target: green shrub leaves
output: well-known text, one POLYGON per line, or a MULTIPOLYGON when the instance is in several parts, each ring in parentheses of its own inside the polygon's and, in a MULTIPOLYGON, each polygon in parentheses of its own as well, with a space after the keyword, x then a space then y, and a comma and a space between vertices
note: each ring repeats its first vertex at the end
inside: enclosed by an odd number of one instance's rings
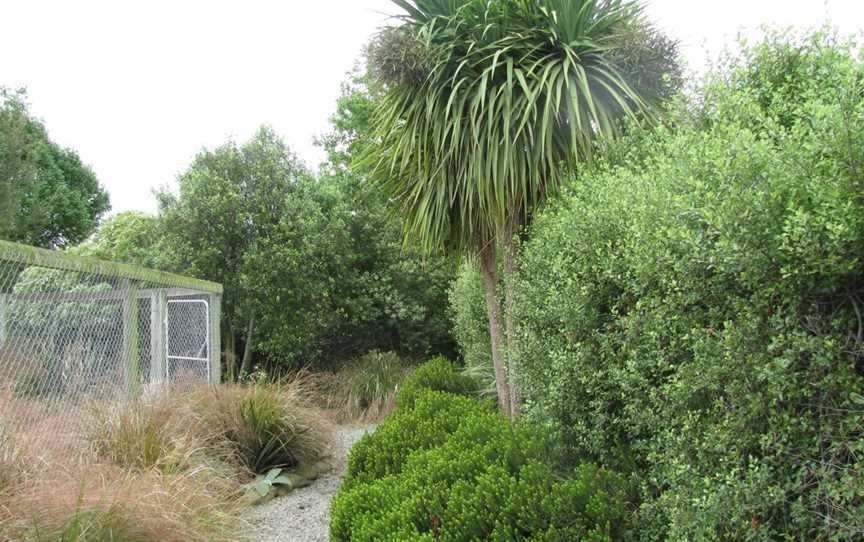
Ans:
POLYGON ((397 409, 373 434, 367 434, 351 451, 344 483, 332 506, 331 539, 336 541, 421 540, 459 541, 470 540, 617 540, 625 533, 626 519, 624 482, 616 475, 592 465, 583 465, 569 478, 562 479, 551 467, 557 464, 550 434, 533 425, 514 425, 496 412, 494 404, 439 390, 449 388, 468 389, 453 365, 441 358, 419 367, 401 390, 397 409))
POLYGON ((863 392, 861 315, 864 311, 864 128, 864 66, 831 36, 819 34, 800 42, 775 37, 735 58, 674 114, 669 126, 650 134, 636 134, 612 154, 616 161, 580 177, 563 203, 539 216, 523 254, 516 319, 520 323, 519 360, 529 412, 533 417, 554 420, 571 453, 630 473, 642 486, 638 533, 643 540, 849 540, 864 534, 864 489, 860 448, 864 409, 851 398, 863 392))

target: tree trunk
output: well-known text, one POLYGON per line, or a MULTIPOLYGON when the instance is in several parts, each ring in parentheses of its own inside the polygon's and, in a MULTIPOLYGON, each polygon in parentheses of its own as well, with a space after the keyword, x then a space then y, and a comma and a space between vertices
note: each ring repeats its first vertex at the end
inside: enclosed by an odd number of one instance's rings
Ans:
POLYGON ((241 378, 247 375, 251 369, 252 347, 252 337, 254 330, 255 315, 254 313, 250 316, 245 339, 244 351, 241 368, 238 377, 241 378))
POLYGON ((492 360, 494 369, 499 407, 503 415, 510 417, 510 394, 506 375, 501 354, 501 334, 500 305, 497 294, 497 274, 495 248, 494 244, 490 243, 480 251, 480 257, 485 289, 485 297, 488 313, 492 360))
POLYGON ((515 302, 515 276, 518 269, 516 261, 516 255, 517 249, 513 234, 509 233, 504 239, 505 309, 505 324, 507 363, 507 373, 510 396, 510 407, 512 416, 518 416, 521 406, 521 396, 518 378, 518 370, 517 366, 518 348, 516 336, 515 322, 513 313, 515 302))

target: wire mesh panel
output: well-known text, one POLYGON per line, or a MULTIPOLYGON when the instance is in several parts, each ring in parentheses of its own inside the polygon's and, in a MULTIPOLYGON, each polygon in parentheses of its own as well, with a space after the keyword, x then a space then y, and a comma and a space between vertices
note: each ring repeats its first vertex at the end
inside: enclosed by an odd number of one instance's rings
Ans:
POLYGON ((205 299, 169 299, 167 314, 167 378, 206 378, 210 373, 210 339, 209 304, 205 299))
POLYGON ((218 380, 219 320, 221 285, 146 269, 73 256, 0 241, 0 425, 11 431, 40 423, 56 413, 71 413, 92 400, 107 400, 125 397, 163 387, 180 379, 218 380))

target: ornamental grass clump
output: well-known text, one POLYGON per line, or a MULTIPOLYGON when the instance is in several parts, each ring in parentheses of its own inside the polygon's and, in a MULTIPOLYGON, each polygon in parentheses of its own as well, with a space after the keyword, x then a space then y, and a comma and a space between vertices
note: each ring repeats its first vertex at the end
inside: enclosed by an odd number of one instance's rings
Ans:
POLYGON ((396 353, 373 350, 358 359, 355 363, 344 370, 345 385, 341 391, 344 396, 342 410, 343 414, 349 419, 369 421, 381 419, 392 411, 395 405, 395 395, 397 390, 408 371, 403 361, 396 353))
POLYGON ((184 393, 172 394, 166 393, 147 398, 139 397, 131 401, 94 404, 85 425, 85 435, 97 457, 101 460, 129 469, 142 470, 154 468, 166 473, 188 470, 199 463, 226 458, 225 450, 211 430, 207 430, 200 421, 186 406, 184 393))
POLYGON ((254 501, 247 484, 257 474, 279 467, 297 467, 320 475, 331 429, 310 404, 308 381, 298 378, 277 384, 184 386, 158 393, 149 393, 128 401, 92 405, 70 420, 68 413, 59 413, 56 421, 47 420, 15 435, 15 442, 0 432, 0 539, 44 541, 170 541, 238 541, 243 525, 239 514, 254 501), (66 424, 65 431, 44 432, 62 422, 66 424))
POLYGON ((319 461, 327 454, 331 431, 331 426, 319 410, 312 405, 312 400, 300 380, 286 380, 273 384, 258 383, 247 386, 223 386, 199 390, 191 400, 193 409, 203 426, 219 434, 229 445, 232 457, 244 468, 255 474, 263 474, 274 468, 290 468, 319 461))
POLYGON ((107 542, 112 541, 135 542, 225 542, 237 540, 242 523, 238 517, 245 502, 238 491, 202 482, 211 476, 197 476, 192 473, 165 475, 154 469, 143 472, 132 472, 112 465, 77 465, 42 465, 44 470, 18 485, 0 500, 0 531, 14 539, 38 542, 107 542))

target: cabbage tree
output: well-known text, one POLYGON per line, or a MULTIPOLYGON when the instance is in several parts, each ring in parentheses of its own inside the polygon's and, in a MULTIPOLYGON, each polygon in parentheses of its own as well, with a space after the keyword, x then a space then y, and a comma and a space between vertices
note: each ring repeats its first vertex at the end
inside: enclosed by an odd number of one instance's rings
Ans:
MULTIPOLYGON (((618 0, 393 0, 404 12, 400 25, 383 30, 369 48, 370 71, 387 89, 374 120, 375 141, 358 162, 390 194, 404 220, 406 241, 431 251, 445 251, 476 258, 482 268, 499 407, 509 415, 519 400, 511 391, 503 360, 501 307, 497 292, 496 250, 503 247, 505 275, 515 271, 515 235, 530 219, 532 212, 544 199, 555 193, 576 167, 590 160, 597 138, 615 135, 623 117, 635 117, 647 107, 613 60, 618 38, 641 21, 638 5, 618 0)), ((508 287, 508 304, 513 292, 508 287)))

